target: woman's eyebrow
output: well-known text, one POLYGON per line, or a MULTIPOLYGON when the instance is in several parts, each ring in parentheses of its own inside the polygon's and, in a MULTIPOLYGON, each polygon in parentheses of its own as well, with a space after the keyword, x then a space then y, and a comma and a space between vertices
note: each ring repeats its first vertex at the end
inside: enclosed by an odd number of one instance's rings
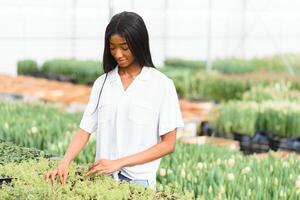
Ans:
POLYGON ((115 43, 117 44, 110 42, 111 45, 126 45, 127 43, 128 42, 119 43, 115 43))

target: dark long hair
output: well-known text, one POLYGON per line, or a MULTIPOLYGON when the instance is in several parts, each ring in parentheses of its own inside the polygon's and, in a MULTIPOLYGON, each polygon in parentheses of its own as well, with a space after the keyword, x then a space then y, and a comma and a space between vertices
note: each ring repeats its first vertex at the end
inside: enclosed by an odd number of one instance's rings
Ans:
POLYGON ((112 70, 116 67, 117 63, 111 54, 110 49, 110 37, 115 34, 117 34, 125 38, 126 41, 130 50, 137 61, 141 66, 151 67, 155 68, 155 67, 152 61, 149 45, 149 38, 147 29, 143 20, 137 13, 124 11, 113 16, 106 28, 105 35, 105 43, 103 57, 103 69, 105 73, 107 73, 112 70))
POLYGON ((137 61, 141 66, 150 67, 156 68, 155 67, 152 61, 149 45, 149 38, 147 29, 143 20, 139 15, 133 12, 127 12, 125 11, 118 14, 114 15, 109 23, 106 28, 105 35, 105 43, 103 57, 103 70, 106 74, 104 81, 100 90, 96 106, 91 114, 94 114, 98 107, 100 100, 101 95, 108 73, 116 67, 117 63, 111 54, 110 49, 110 37, 115 34, 117 34, 125 38, 126 41, 130 50, 137 61))

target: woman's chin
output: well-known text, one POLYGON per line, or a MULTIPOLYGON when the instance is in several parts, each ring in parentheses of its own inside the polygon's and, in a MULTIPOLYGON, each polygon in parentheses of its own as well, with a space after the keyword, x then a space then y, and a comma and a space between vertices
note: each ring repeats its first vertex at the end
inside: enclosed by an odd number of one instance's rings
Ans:
POLYGON ((118 65, 119 67, 124 68, 128 67, 128 65, 124 63, 118 63, 118 65))

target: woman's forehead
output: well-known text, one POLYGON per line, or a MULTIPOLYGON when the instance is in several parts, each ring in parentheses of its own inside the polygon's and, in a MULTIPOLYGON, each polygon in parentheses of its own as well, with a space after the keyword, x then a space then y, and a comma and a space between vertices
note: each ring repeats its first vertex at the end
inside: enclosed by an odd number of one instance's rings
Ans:
POLYGON ((109 41, 111 44, 120 45, 127 44, 126 39, 118 34, 115 34, 111 36, 109 41))

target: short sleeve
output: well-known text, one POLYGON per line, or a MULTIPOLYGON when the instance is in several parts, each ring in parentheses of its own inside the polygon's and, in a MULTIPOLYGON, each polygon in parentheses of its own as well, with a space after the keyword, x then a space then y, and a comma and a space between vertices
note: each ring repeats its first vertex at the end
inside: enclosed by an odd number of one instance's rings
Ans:
POLYGON ((179 102, 175 87, 173 81, 169 79, 167 86, 165 87, 165 91, 163 95, 162 102, 160 107, 159 118, 159 126, 158 124, 159 135, 161 136, 175 129, 176 128, 183 127, 184 125, 180 109, 179 102))
POLYGON ((90 96, 89 101, 86 107, 80 123, 80 128, 89 133, 92 133, 96 131, 98 122, 98 113, 97 104, 101 87, 101 86, 100 82, 104 82, 99 80, 101 80, 101 77, 94 82, 91 92, 90 96))

